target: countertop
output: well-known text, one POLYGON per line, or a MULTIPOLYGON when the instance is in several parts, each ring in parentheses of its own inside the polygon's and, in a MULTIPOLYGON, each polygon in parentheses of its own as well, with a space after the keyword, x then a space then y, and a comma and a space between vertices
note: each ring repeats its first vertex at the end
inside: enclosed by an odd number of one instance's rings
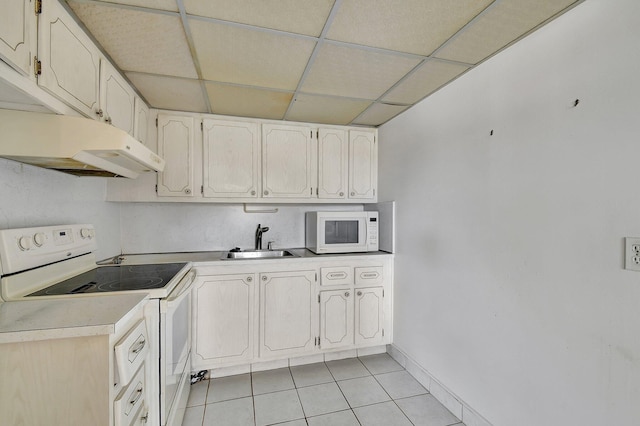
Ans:
MULTIPOLYGON (((180 262, 191 262, 195 265, 216 262, 234 263, 243 262, 282 262, 300 259, 322 259, 369 256, 393 255, 390 253, 379 251, 373 252, 324 254, 318 255, 305 248, 288 248, 284 249, 278 248, 275 250, 287 250, 295 254, 295 257, 270 258, 260 259, 227 259, 222 257, 229 251, 208 251, 186 252, 162 253, 124 254, 120 256, 123 264, 140 264, 157 263, 180 262)), ((97 263, 101 264, 110 259, 106 259, 97 263)))
POLYGON ((58 299, 16 301, 0 303, 0 344, 16 342, 109 334, 114 333, 118 322, 147 298, 145 294, 116 294, 97 297, 77 297, 58 299))

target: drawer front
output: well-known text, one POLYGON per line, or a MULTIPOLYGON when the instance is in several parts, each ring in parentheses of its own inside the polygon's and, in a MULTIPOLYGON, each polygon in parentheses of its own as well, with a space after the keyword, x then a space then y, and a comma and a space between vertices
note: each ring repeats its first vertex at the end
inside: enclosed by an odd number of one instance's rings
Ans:
POLYGON ((355 285, 379 285, 383 283, 383 267, 379 266, 374 267, 355 267, 355 285))
POLYGON ((145 404, 145 386, 144 363, 141 369, 136 373, 131 382, 119 395, 114 402, 114 412, 115 426, 129 426, 135 423, 138 419, 138 415, 145 404))
POLYGON ((320 268, 321 280, 321 285, 325 286, 330 285, 353 285, 353 269, 347 265, 342 267, 328 267, 320 268))
POLYGON ((114 349, 117 368, 119 373, 120 381, 123 386, 129 383, 134 374, 138 371, 146 358, 149 351, 149 343, 145 323, 142 319, 116 344, 114 349))

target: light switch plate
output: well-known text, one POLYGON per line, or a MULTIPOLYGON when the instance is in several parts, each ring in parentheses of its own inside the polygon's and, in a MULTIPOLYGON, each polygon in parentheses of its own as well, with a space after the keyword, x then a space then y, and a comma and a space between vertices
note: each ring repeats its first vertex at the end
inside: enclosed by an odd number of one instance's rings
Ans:
POLYGON ((640 271, 640 238, 630 237, 625 237, 625 269, 630 270, 640 271))

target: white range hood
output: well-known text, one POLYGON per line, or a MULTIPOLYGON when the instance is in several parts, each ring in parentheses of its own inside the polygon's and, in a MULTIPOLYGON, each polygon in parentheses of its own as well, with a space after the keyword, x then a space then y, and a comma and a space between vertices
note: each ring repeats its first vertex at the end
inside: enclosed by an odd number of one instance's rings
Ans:
POLYGON ((0 157, 81 176, 96 176, 136 178, 141 172, 158 171, 164 170, 165 161, 127 133, 113 126, 87 118, 0 109, 0 157))

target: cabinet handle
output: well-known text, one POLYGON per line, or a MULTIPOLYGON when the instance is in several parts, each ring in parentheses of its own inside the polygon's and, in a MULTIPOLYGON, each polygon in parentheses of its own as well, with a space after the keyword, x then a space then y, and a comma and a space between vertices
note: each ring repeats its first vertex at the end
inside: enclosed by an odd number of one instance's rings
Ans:
POLYGON ((141 415, 140 421, 141 419, 144 424, 146 424, 147 423, 149 414, 148 411, 142 416, 141 415))
POLYGON ((267 190, 265 190, 264 193, 264 195, 269 195, 269 191, 267 190))
POLYGON ((344 293, 345 297, 349 297, 350 295, 350 291, 349 293, 348 291, 344 293))
POLYGON ((191 194, 191 189, 188 188, 183 191, 187 194, 191 194))
POLYGON ((350 194, 351 196, 355 196, 355 192, 351 192, 350 194))
POLYGON ((248 282, 252 282, 252 277, 250 276, 248 276, 246 280, 248 282))
POLYGON ((377 272, 373 272, 371 273, 365 273, 361 274, 361 277, 366 279, 373 278, 377 278, 379 274, 377 272))
POLYGON ((357 296, 362 296, 363 292, 362 294, 362 291, 358 291, 357 294, 357 296))
POLYGON ((267 276, 263 275, 262 278, 263 281, 267 281, 267 276))
POLYGON ((251 193, 252 196, 256 195, 256 191, 254 190, 252 190, 251 193))
POLYGON ((345 196, 344 195, 344 192, 340 192, 339 195, 341 197, 345 196))
POLYGON ((137 354, 144 348, 146 344, 146 339, 145 341, 144 339, 140 341, 136 347, 131 350, 132 353, 137 354))
POLYGON ((346 274, 345 272, 341 272, 339 273, 330 273, 328 277, 328 278, 333 279, 337 279, 346 278, 346 274))
POLYGON ((104 113, 102 109, 98 109, 96 112, 96 115, 100 116, 98 117, 103 117, 104 113))
POLYGON ((143 388, 141 385, 136 391, 136 397, 129 401, 131 405, 135 405, 141 397, 143 392, 143 388))

